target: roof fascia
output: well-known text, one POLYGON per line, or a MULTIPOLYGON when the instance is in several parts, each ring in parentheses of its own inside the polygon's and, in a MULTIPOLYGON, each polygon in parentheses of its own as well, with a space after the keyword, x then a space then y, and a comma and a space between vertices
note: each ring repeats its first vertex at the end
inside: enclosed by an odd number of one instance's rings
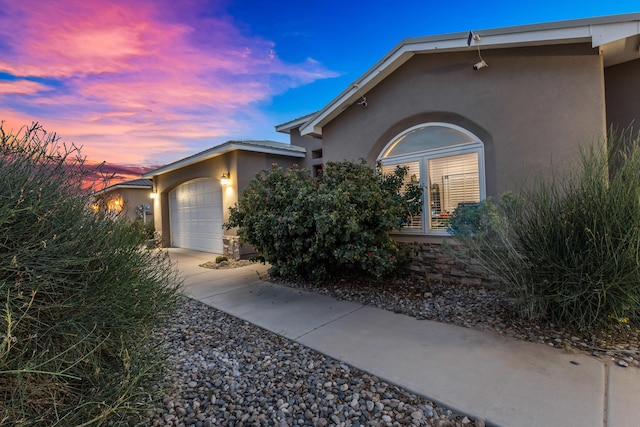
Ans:
POLYGON ((236 142, 232 141, 220 145, 200 153, 177 161, 170 164, 148 172, 142 175, 143 178, 151 179, 155 176, 161 175, 190 165, 216 157, 236 150, 269 154, 300 158, 304 158, 306 151, 303 147, 302 150, 273 147, 256 145, 252 145, 248 143, 236 142))
POLYGON ((109 192, 119 189, 146 189, 150 190, 152 189, 152 185, 151 184, 142 186, 143 185, 137 186, 139 185, 128 185, 116 184, 114 185, 106 188, 92 193, 94 195, 98 195, 109 192))
POLYGON ((289 134, 291 130, 298 128, 305 123, 317 113, 314 112, 282 124, 275 126, 275 130, 282 133, 289 134))

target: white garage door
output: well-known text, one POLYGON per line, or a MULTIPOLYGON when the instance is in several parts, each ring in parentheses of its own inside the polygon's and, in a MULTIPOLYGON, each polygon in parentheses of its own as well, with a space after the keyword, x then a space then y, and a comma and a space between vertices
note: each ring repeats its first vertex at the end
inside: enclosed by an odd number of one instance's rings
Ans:
POLYGON ((223 211, 221 186, 217 180, 211 179, 197 179, 182 184, 169 193, 171 240, 171 246, 215 253, 223 253, 223 211))

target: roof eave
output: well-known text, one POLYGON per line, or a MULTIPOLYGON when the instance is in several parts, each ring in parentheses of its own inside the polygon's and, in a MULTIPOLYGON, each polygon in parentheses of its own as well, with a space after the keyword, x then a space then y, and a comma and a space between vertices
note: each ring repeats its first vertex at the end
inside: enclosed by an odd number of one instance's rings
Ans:
POLYGON ((281 133, 290 134, 291 130, 301 127, 305 123, 314 116, 318 112, 314 112, 298 118, 294 119, 282 124, 275 126, 275 130, 281 133))
POLYGON ((170 164, 148 172, 142 175, 143 178, 151 179, 156 176, 171 172, 184 167, 197 163, 237 150, 278 155, 290 157, 301 158, 305 157, 306 150, 300 146, 293 149, 287 149, 268 146, 252 145, 249 143, 231 141, 212 148, 203 152, 177 161, 170 164))
MULTIPOLYGON (((591 42, 592 47, 598 47, 613 41, 640 33, 640 13, 529 25, 488 30, 471 31, 480 37, 480 46, 486 50, 512 47, 580 43, 591 42)), ((446 52, 464 51, 478 48, 476 43, 467 44, 469 32, 407 39, 401 42, 377 63, 300 128, 301 135, 321 137, 323 127, 359 99, 385 78, 416 54, 428 54, 446 52)))
POLYGON ((136 186, 137 185, 124 185, 116 184, 114 185, 106 188, 92 193, 92 195, 98 195, 109 192, 119 189, 146 189, 150 190, 152 189, 152 185, 143 185, 145 186, 140 185, 136 186))

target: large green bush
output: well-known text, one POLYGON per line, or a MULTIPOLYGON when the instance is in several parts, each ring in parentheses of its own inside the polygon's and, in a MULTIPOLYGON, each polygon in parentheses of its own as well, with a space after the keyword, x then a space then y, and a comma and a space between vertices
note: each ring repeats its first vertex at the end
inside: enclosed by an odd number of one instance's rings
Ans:
POLYGON ((475 258, 491 273, 499 279, 519 302, 523 312, 526 316, 545 318, 568 327, 584 328, 607 327, 621 322, 640 326, 640 136, 621 137, 615 134, 609 137, 609 151, 597 145, 583 150, 579 163, 562 171, 555 171, 532 187, 517 194, 506 193, 497 204, 489 199, 470 211, 461 213, 452 223, 452 228, 468 254, 475 258))
POLYGON ((88 176, 77 149, 58 145, 55 137, 35 125, 16 134, 0 130, 0 424, 50 426, 97 425, 108 419, 117 421, 134 415, 138 411, 144 384, 159 368, 154 351, 147 343, 147 337, 177 299, 178 280, 165 254, 144 249, 145 236, 142 224, 107 220, 101 213, 90 210, 90 200, 81 186, 88 176))
POLYGON ((395 272, 406 259, 405 253, 389 236, 389 232, 406 224, 409 217, 420 211, 422 190, 416 185, 405 185, 406 169, 399 168, 391 175, 382 175, 379 170, 370 168, 363 161, 359 164, 351 162, 329 162, 320 176, 314 179, 310 178, 309 172, 295 167, 285 170, 275 165, 257 175, 242 194, 236 207, 232 207, 226 228, 239 227, 238 233, 244 241, 249 243, 272 265, 274 273, 287 277, 298 277, 314 280, 323 280, 341 273, 367 273, 379 277, 395 272))

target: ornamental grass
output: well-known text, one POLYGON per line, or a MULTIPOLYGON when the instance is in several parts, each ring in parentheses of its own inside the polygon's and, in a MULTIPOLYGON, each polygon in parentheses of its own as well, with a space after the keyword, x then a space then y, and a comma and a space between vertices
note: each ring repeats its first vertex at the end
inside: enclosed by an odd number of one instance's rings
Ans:
POLYGON ((162 371, 159 354, 148 341, 152 329, 160 325, 177 301, 179 282, 166 253, 145 249, 146 236, 141 224, 109 219, 103 212, 90 209, 90 197, 82 187, 91 171, 86 168, 78 149, 60 144, 55 134, 49 134, 36 124, 14 133, 0 128, 0 425, 77 426, 99 425, 108 421, 118 423, 144 415, 148 382, 162 371))

